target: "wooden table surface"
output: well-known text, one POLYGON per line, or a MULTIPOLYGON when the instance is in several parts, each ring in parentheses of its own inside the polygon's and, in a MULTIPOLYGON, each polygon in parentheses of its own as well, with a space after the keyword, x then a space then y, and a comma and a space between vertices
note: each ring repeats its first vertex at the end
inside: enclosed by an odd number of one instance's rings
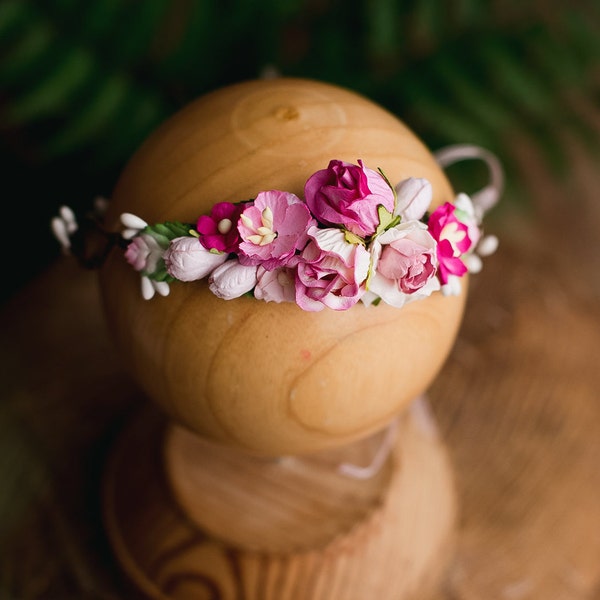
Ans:
MULTIPOLYGON (((460 502, 459 534, 455 557, 437 600, 600 600, 600 175, 592 156, 573 145, 573 163, 570 178, 561 181, 522 144, 516 149, 522 156, 529 199, 527 208, 509 204, 491 214, 487 229, 501 237, 501 247, 472 281, 467 312, 451 356, 429 393, 429 400, 453 461, 460 502)), ((126 419, 145 402, 121 369, 107 336, 98 300, 95 273, 82 270, 65 257, 8 301, 0 313, 2 382, 0 426, 0 598, 62 600, 95 598, 128 599, 128 590, 105 540, 100 514, 100 484, 107 453, 126 419)))

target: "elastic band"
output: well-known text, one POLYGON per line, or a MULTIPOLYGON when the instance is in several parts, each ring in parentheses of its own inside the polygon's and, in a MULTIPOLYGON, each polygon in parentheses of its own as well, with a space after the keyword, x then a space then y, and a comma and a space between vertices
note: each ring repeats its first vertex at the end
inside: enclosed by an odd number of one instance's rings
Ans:
POLYGON ((373 477, 379 472, 389 456, 395 443, 398 427, 398 418, 395 418, 389 425, 373 459, 369 465, 363 467, 349 463, 342 463, 338 468, 339 473, 346 476, 358 479, 368 479, 373 477))
POLYGON ((474 145, 460 144, 444 147, 433 154, 439 165, 444 168, 461 161, 471 159, 478 159, 483 161, 488 168, 490 179, 490 183, 482 189, 471 195, 472 202, 477 213, 478 218, 482 218, 485 213, 495 206, 499 199, 504 187, 504 173, 500 162, 494 154, 480 147, 474 145))

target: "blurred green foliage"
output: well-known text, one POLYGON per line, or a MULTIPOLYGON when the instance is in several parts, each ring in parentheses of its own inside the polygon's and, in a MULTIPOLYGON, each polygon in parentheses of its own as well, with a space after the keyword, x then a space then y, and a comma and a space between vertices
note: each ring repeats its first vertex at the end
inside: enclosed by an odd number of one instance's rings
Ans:
POLYGON ((42 248, 33 264, 9 267, 9 278, 17 286, 59 253, 47 225, 60 202, 84 210, 98 193, 109 196, 120 169, 145 136, 161 121, 193 98, 222 85, 261 76, 265 69, 275 69, 279 74, 313 78, 335 83, 363 93, 401 117, 434 150, 450 143, 467 142, 483 146, 499 155, 509 175, 508 197, 519 200, 519 179, 513 149, 526 135, 556 171, 568 167, 561 148, 564 132, 575 135, 596 152, 599 136, 589 125, 586 112, 597 100, 600 51, 600 3, 593 1, 531 3, 515 1, 443 0, 40 0, 4 0, 0 5, 0 152, 5 173, 4 206, 15 231, 15 243, 28 230, 42 248))

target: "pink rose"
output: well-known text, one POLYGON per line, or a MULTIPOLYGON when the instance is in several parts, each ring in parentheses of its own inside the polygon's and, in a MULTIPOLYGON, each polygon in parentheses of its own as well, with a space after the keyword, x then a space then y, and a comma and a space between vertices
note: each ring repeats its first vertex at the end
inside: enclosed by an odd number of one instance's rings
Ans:
POLYGON ((391 213, 394 209, 394 192, 382 176, 377 172, 364 167, 360 159, 357 165, 337 160, 331 160, 327 169, 318 171, 309 178, 305 185, 305 201, 317 220, 326 225, 341 225, 358 236, 365 237, 372 235, 379 224, 378 206, 382 205, 391 213))
POLYGON ((460 257, 471 247, 472 242, 468 234, 468 226, 458 220, 455 213, 455 206, 447 201, 435 210, 429 217, 428 226, 429 231, 437 243, 437 254, 439 265, 439 277, 442 284, 446 284, 450 275, 461 276, 466 273, 467 268, 460 257))
POLYGON ((237 224, 240 215, 243 209, 243 204, 236 204, 225 202, 214 204, 209 215, 203 215, 198 218, 197 225, 197 229, 200 241, 205 248, 209 250, 213 249, 219 252, 233 253, 237 251, 240 240, 237 224))
POLYGON ((320 229, 312 226, 308 233, 311 240, 302 253, 297 266, 296 293, 296 302, 305 311, 321 311, 325 305, 335 310, 345 310, 357 303, 364 291, 364 285, 370 265, 370 255, 363 245, 346 242, 344 232, 339 229, 320 229))
POLYGON ((260 300, 277 302, 295 302, 295 270, 290 268, 282 267, 268 271, 259 265, 257 273, 257 283, 254 292, 255 297, 260 300))
POLYGON ((257 266, 246 266, 241 264, 236 257, 225 262, 216 268, 210 275, 208 281, 210 291, 218 297, 227 300, 237 298, 252 290, 257 282, 257 266))
POLYGON ((409 221, 386 231, 373 241, 373 273, 369 285, 369 291, 379 297, 385 302, 396 307, 402 307, 407 301, 428 296, 441 287, 435 276, 437 266, 436 243, 424 224, 418 221, 409 221))
POLYGON ((167 271, 171 276, 181 281, 192 281, 201 279, 207 276, 217 267, 225 262, 228 256, 226 253, 219 253, 211 252, 204 247, 196 237, 183 236, 172 240, 164 256, 165 263, 167 271))
POLYGON ((157 264, 162 257, 164 250, 153 236, 149 234, 142 234, 134 236, 129 243, 125 252, 125 257, 128 263, 137 271, 143 271, 150 274, 156 270, 157 264))
POLYGON ((243 210, 238 223, 238 227, 242 240, 240 244, 240 259, 243 264, 261 264, 268 270, 285 265, 296 252, 304 247, 308 240, 306 232, 309 227, 315 223, 307 207, 298 197, 291 193, 277 190, 270 190, 258 194, 252 205, 248 206, 243 210))

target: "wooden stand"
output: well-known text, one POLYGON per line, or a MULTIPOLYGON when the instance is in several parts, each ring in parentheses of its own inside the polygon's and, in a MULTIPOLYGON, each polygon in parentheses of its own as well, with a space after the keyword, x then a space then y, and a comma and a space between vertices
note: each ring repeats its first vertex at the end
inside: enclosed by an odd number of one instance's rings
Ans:
POLYGON ((379 472, 365 480, 340 474, 339 465, 346 461, 366 465, 380 445, 385 431, 343 448, 303 457, 268 459, 251 457, 237 451, 213 445, 179 427, 165 423, 160 416, 149 410, 124 431, 109 463, 105 483, 105 514, 107 531, 119 562, 143 595, 151 598, 172 599, 236 598, 274 600, 344 600, 425 598, 438 587, 453 548, 456 503, 452 476, 445 449, 427 412, 426 400, 419 399, 398 420, 393 448, 379 472))
MULTIPOLYGON (((436 294, 400 309, 383 303, 375 308, 358 305, 347 311, 302 312, 294 303, 263 302, 245 296, 229 302, 214 296, 205 282, 173 283, 169 297, 144 301, 139 292, 140 279, 117 250, 111 253, 99 273, 106 320, 124 366, 163 416, 142 418, 123 434, 107 474, 105 506, 107 529, 118 558, 129 578, 150 598, 235 598, 271 600, 400 600, 423 597, 438 586, 451 546, 455 509, 451 472, 442 443, 416 418, 411 400, 428 388, 443 365, 455 339, 464 308, 466 284, 458 297, 436 294), (338 471, 342 463, 368 464, 391 423, 397 423, 397 440, 380 472, 368 479, 349 478, 338 471)), ((146 140, 124 170, 115 189, 106 218, 107 228, 117 230, 120 213, 134 213, 150 223, 174 220, 192 224, 199 214, 208 214, 216 202, 239 202, 265 190, 285 190, 302 198, 307 178, 333 160, 364 161, 397 182, 412 177, 428 179, 432 187, 432 209, 454 198, 452 186, 431 153, 410 129, 389 112, 351 91, 319 82, 283 78, 245 82, 204 95, 168 120, 146 140)))

